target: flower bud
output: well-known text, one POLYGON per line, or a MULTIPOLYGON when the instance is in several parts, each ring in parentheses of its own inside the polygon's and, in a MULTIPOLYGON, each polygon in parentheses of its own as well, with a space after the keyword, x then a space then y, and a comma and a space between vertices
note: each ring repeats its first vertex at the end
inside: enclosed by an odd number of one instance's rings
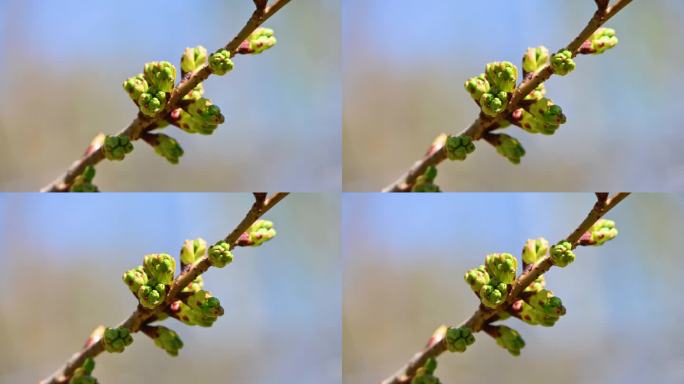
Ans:
POLYGON ((502 253, 498 254, 490 254, 485 257, 485 269, 491 278, 505 284, 510 284, 515 280, 517 268, 517 259, 509 253, 502 253))
POLYGON ((562 50, 557 53, 553 55, 550 62, 553 69, 555 73, 561 76, 565 76, 574 70, 576 65, 572 57, 572 53, 568 50, 562 50))
POLYGON ((191 134, 198 133, 204 135, 208 135, 212 134, 214 130, 218 127, 218 124, 214 124, 203 121, 200 117, 196 117, 186 112, 181 109, 177 109, 178 113, 178 119, 175 124, 184 131, 191 134))
POLYGON ((547 98, 542 98, 531 105, 529 108, 530 113, 536 117, 541 119, 544 123, 556 125, 557 126, 566 123, 566 116, 564 115, 560 106, 554 104, 553 101, 547 98))
POLYGON ((475 149, 475 145, 472 141, 471 137, 463 135, 459 136, 448 136, 445 145, 446 150, 448 159, 454 161, 458 160, 461 161, 465 160, 468 154, 472 153, 475 149))
POLYGON ((552 247, 550 252, 550 256, 555 266, 564 267, 568 265, 574 261, 575 256, 572 250, 572 246, 570 242, 566 241, 562 241, 552 247))
POLYGON ((114 353, 119 353, 123 352, 126 346, 130 345, 133 341, 132 336, 127 328, 122 327, 120 328, 107 328, 104 333, 103 339, 104 347, 107 352, 114 353))
POLYGON ((482 287, 490 282, 490 277, 486 270, 484 265, 481 265, 478 267, 470 270, 466 272, 464 276, 464 280, 469 284, 471 288, 475 293, 479 293, 482 287))
POLYGON ((96 384, 98 383, 97 379, 92 376, 92 371, 94 370, 95 364, 94 360, 88 356, 85 360, 82 366, 78 367, 74 372, 69 381, 69 384, 96 384))
POLYGON ((187 111, 192 117, 197 118, 206 123, 211 124, 219 124, 223 123, 225 119, 221 112, 220 108, 217 106, 212 104, 211 100, 204 98, 200 98, 192 103, 187 107, 187 111))
POLYGON ((611 48, 615 47, 618 43, 618 39, 616 36, 615 30, 610 28, 599 28, 593 33, 587 41, 590 49, 588 53, 600 54, 611 48))
POLYGON ((446 334, 445 339, 448 351, 453 352, 463 352, 468 348, 466 347, 474 343, 475 339, 471 331, 468 327, 459 327, 461 328, 448 327, 446 334))
POLYGON ((176 68, 170 63, 166 61, 159 62, 154 62, 146 63, 144 67, 144 75, 145 79, 149 85, 149 87, 157 91, 166 92, 170 92, 173 90, 176 78, 176 68))
POLYGON ((210 55, 209 60, 209 66, 212 72, 217 75, 222 76, 229 72, 234 68, 234 64, 230 58, 231 56, 230 52, 224 49, 222 49, 217 52, 210 55))
POLYGON ((536 279, 529 285, 525 288, 524 292, 530 292, 535 293, 541 291, 545 286, 545 279, 543 275, 541 275, 536 279))
POLYGON ((178 164, 179 158, 183 156, 184 152, 182 148, 178 142, 173 138, 164 134, 158 133, 153 135, 155 139, 153 146, 156 153, 164 158, 172 164, 178 164))
POLYGON ((124 136, 111 136, 107 135, 105 139, 103 146, 104 153, 105 157, 109 160, 116 161, 120 161, 124 159, 126 154, 132 152, 133 146, 128 137, 124 136))
POLYGON ((508 95, 505 91, 501 91, 496 93, 490 93, 488 92, 481 95, 480 101, 480 105, 482 110, 486 115, 491 116, 495 116, 500 113, 504 111, 507 106, 508 102, 508 95))
POLYGON ((509 353, 515 356, 520 355, 520 350, 525 347, 525 342, 517 331, 513 329, 502 325, 497 328, 498 337, 496 337, 496 341, 498 345, 508 350, 509 353))
POLYGON ((550 290, 543 289, 533 295, 527 300, 528 304, 538 311, 548 315, 551 315, 555 317, 559 317, 565 314, 566 310, 562 303, 561 299, 553 294, 550 290))
POLYGON ((494 62, 486 64, 485 76, 491 87, 499 91, 508 92, 512 92, 515 88, 518 76, 518 70, 515 65, 507 61, 501 62, 494 62))
POLYGON ((518 140, 506 134, 498 134, 499 141, 496 147, 497 153, 507 158, 511 163, 515 164, 519 164, 521 159, 526 153, 524 149, 518 140))
POLYGON ((193 240, 186 240, 183 245, 181 249, 180 254, 181 262, 186 265, 193 264, 198 260, 206 254, 207 244, 205 240, 201 238, 198 238, 193 240))
POLYGON ((277 233, 273 226, 273 222, 266 220, 257 220, 241 235, 237 243, 238 246, 258 246, 275 237, 277 233))
POLYGON ((465 89, 471 96, 475 101, 479 102, 481 98, 482 94, 486 93, 490 91, 490 86, 483 73, 477 76, 469 79, 464 83, 465 89))
POLYGON ((501 304, 506 300, 508 292, 507 285, 504 283, 498 282, 494 280, 490 280, 490 283, 483 285, 479 293, 479 297, 484 305, 491 308, 494 308, 501 304))
POLYGON ((544 83, 541 83, 533 90, 527 95, 525 96, 524 100, 535 101, 542 99, 545 96, 546 92, 545 88, 544 83))
POLYGON ((92 165, 88 165, 80 175, 77 175, 69 189, 70 192, 99 192, 97 186, 92 183, 96 172, 94 167, 92 165))
POLYGON ((522 255, 523 261, 527 264, 534 264, 540 259, 545 256, 549 248, 549 243, 545 238, 541 237, 536 239, 529 239, 525 244, 522 251, 522 255))
POLYGON ((176 262, 174 258, 168 254, 161 253, 159 254, 149 254, 144 257, 143 267, 150 281, 167 285, 172 284, 176 267, 176 262))
POLYGON ((143 74, 139 74, 132 77, 123 82, 123 86, 124 90, 128 93, 130 98, 136 103, 142 93, 148 92, 149 87, 147 82, 144 78, 143 74))
POLYGON ((200 291, 203 287, 203 279, 201 275, 199 275, 187 286, 181 291, 184 292, 190 292, 192 293, 200 291))
POLYGON ((153 92, 146 92, 141 94, 138 100, 138 104, 141 112, 147 116, 154 116, 161 111, 164 107, 166 103, 166 95, 163 91, 153 92))
POLYGON ((141 305, 146 308, 153 308, 157 306, 163 302, 166 297, 166 285, 159 283, 152 285, 142 285, 137 292, 137 296, 139 300, 141 305))
POLYGON ((414 192, 441 192, 440 187, 433 183, 437 175, 437 170, 435 166, 429 165, 425 172, 425 173, 417 178, 411 191, 414 192))
POLYGON ((191 91, 183 97, 183 100, 188 100, 192 101, 200 99, 203 96, 204 92, 203 84, 201 83, 200 83, 191 91))
POLYGON ((137 294, 141 286, 148 284, 148 277, 145 272, 142 266, 139 266, 135 268, 128 271, 123 274, 122 279, 124 282, 134 294, 137 294))
POLYGON ((599 246, 610 240, 614 239, 618 235, 618 231, 613 220, 602 219, 594 223, 590 229, 590 239, 591 245, 599 246))
POLYGON ((171 356, 177 356, 179 351, 183 346, 183 342, 175 331, 163 326, 159 326, 154 328, 156 334, 154 340, 155 345, 164 350, 171 356))
POLYGON ((233 256, 230 250, 230 245, 223 241, 222 241, 209 248, 208 257, 212 265, 218 268, 222 268, 232 262, 233 256))
POLYGON ((535 73, 539 71, 543 67, 548 64, 549 58, 549 52, 547 48, 543 46, 539 46, 535 48, 528 48, 523 57, 523 69, 525 73, 535 73))
POLYGON ((274 46, 277 42, 272 29, 264 28, 258 28, 250 34, 246 40, 242 43, 238 49, 238 53, 245 54, 258 54, 274 46))
POLYGON ((188 73, 193 73, 199 69, 202 65, 206 64, 207 60, 207 51, 205 47, 199 45, 193 48, 186 48, 181 59, 181 68, 183 72, 188 73))

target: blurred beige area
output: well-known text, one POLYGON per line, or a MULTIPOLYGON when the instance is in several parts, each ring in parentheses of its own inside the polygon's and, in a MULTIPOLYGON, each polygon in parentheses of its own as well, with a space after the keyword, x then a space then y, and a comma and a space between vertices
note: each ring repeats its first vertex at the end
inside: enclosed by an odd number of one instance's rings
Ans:
MULTIPOLYGON (((542 44, 552 49, 564 46, 585 26, 595 9, 593 1, 553 2, 529 0, 514 4, 504 0, 482 2, 394 1, 392 7, 383 7, 383 0, 350 0, 345 2, 343 24, 344 107, 343 112, 344 191, 378 191, 395 180, 425 154, 433 139, 442 133, 455 134, 467 128, 477 116, 479 110, 462 87, 465 80, 482 72, 486 62, 508 60, 518 65, 525 48, 542 44)), ((684 58, 684 28, 680 21, 684 11, 683 3, 669 0, 654 0, 646 2, 634 1, 606 25, 616 29, 620 40, 619 46, 602 55, 577 58, 577 70, 566 77, 555 77, 547 82, 547 95, 563 108, 569 120, 552 136, 530 135, 515 127, 504 130, 519 139, 527 152, 519 165, 512 165, 484 141, 476 143, 477 150, 463 162, 443 162, 436 183, 447 191, 586 191, 591 190, 680 191, 684 189, 684 153, 678 148, 684 137, 682 120, 674 111, 679 110, 680 64, 684 58)))
MULTIPOLYGON (((253 12, 252 1, 160 1, 140 2, 132 0, 110 3, 55 2, 7 0, 0 2, 0 131, 0 191, 35 191, 61 175, 71 163, 80 157, 91 140, 99 133, 113 134, 124 128, 136 115, 136 108, 121 87, 123 80, 142 71, 145 61, 169 60, 176 66, 185 47, 201 44, 212 50, 225 45, 242 27, 253 12)), ((122 162, 103 162, 97 168, 96 184, 104 191, 229 191, 280 190, 312 192, 339 190, 341 175, 339 61, 339 3, 334 0, 301 0, 291 2, 264 25, 277 31, 278 45, 261 55, 236 57, 235 70, 223 77, 214 76, 205 82, 205 95, 221 108, 226 120, 212 136, 189 135, 172 126, 162 131, 178 139, 186 152, 178 165, 171 165, 142 141, 134 143, 136 149, 122 162)))
MULTIPOLYGON (((486 253, 510 252, 516 255, 526 239, 541 236, 553 241, 569 234, 582 219, 592 202, 592 196, 554 195, 522 199, 500 194, 481 194, 479 199, 453 195, 439 199, 404 198, 388 203, 359 194, 348 194, 343 203, 343 258, 344 262, 343 359, 344 383, 378 383, 395 372, 425 345, 432 333, 440 324, 457 325, 476 310, 478 301, 462 278, 465 271, 482 264, 486 253), (509 212, 500 210, 498 203, 487 208, 487 200, 510 203, 509 212)), ((526 344, 519 357, 512 356, 485 333, 475 334, 476 342, 464 353, 444 353, 438 360, 437 376, 445 383, 602 383, 682 383, 684 379, 684 348, 681 343, 684 306, 680 284, 684 262, 681 257, 681 234, 684 229, 684 197, 680 195, 632 195, 608 217, 617 221, 620 234, 616 239, 602 246, 577 249, 577 261, 564 269, 556 268, 546 274, 548 288, 562 298, 568 313, 552 328, 530 326, 512 318, 503 323, 521 332, 526 344)))
MULTIPOLYGON (((204 237, 209 243, 223 237, 239 222, 252 202, 251 194, 99 194, 92 198, 48 197, 41 194, 4 194, 0 199, 0 236, 3 246, 0 271, 0 383, 34 383, 56 370, 75 352, 79 350, 92 330, 100 324, 112 326, 123 320, 135 309, 136 301, 120 278, 123 272, 140 264, 144 254, 166 252, 175 256, 186 238, 204 237)), ((234 262, 222 269, 210 269, 204 276, 205 288, 221 300, 226 313, 210 328, 190 327, 170 318, 162 323, 178 332, 185 344, 177 357, 170 357, 143 334, 134 334, 134 343, 121 354, 104 353, 97 357, 94 375, 103 383, 339 383, 341 364, 341 290, 339 256, 339 203, 336 195, 295 194, 289 196, 264 217, 274 222, 279 235, 260 247, 236 249, 234 262)))

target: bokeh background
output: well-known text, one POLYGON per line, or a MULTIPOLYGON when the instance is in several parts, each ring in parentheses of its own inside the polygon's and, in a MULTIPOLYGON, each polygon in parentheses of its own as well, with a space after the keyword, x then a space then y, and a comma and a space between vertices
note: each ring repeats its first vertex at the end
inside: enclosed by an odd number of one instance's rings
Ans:
MULTIPOLYGON (((476 1, 402 0, 344 0, 343 5, 343 86, 344 102, 343 123, 344 189, 351 191, 376 191, 393 181, 423 155, 434 138, 442 132, 455 133, 467 127, 477 116, 477 107, 463 88, 464 80, 483 72, 486 62, 508 60, 518 65, 525 49, 543 44, 553 50, 566 45, 586 24, 596 7, 592 0, 573 1, 520 0, 514 4, 506 0, 476 1)), ((465 162, 442 165, 437 181, 446 190, 477 191, 580 191, 595 190, 684 191, 684 153, 680 149, 684 134, 681 116, 681 63, 684 58, 683 26, 684 2, 668 0, 634 1, 606 25, 617 30, 620 41, 618 47, 599 56, 582 56, 577 61, 578 68, 568 77, 553 77, 547 84, 547 94, 567 113, 568 121, 554 136, 530 135, 513 126, 510 131, 523 142, 527 154, 519 166, 512 165, 486 143, 477 143, 478 150, 465 162)))
MULTIPOLYGON (((58 176, 81 155, 92 138, 100 132, 116 133, 135 117, 136 109, 121 87, 123 80, 142 71, 145 62, 167 60, 177 65, 185 47, 201 44, 211 50, 225 45, 242 27, 253 11, 253 1, 162 1, 83 1, 1 0, 0 8, 0 190, 18 191, 37 190, 58 176)), ((221 107, 227 121, 211 136, 188 135, 173 127, 165 129, 179 140, 186 152, 179 165, 172 166, 142 142, 124 163, 103 162, 94 181, 105 191, 251 191, 255 190, 324 191, 339 190, 341 169, 340 131, 341 127, 340 52, 340 5, 338 0, 297 0, 289 4, 265 24, 276 31, 278 46, 262 55, 237 57, 235 70, 225 77, 211 77, 205 84, 205 95, 221 107)))
MULTIPOLYGON (((253 201, 251 194, 112 194, 80 197, 30 194, 2 194, 0 198, 0 241, 3 245, 0 268, 0 383, 34 383, 54 371, 82 346, 86 338, 96 326, 117 324, 132 312, 136 303, 121 279, 122 272, 140 264, 145 254, 165 252, 176 256, 184 239, 200 237, 212 242, 224 237, 242 218, 253 201)), ((122 354, 102 354, 96 360, 95 374, 101 382, 118 383, 339 383, 341 362, 341 277, 339 257, 339 201, 336 195, 295 194, 289 196, 264 216, 275 223, 278 233, 276 238, 260 247, 238 249, 232 264, 224 269, 212 269, 205 274, 205 287, 221 300, 226 312, 211 328, 189 327, 171 319, 164 322, 178 332, 185 344, 178 357, 172 358, 141 333, 134 335, 135 342, 122 354)))
MULTIPOLYGON (((482 264, 486 253, 510 252, 518 256, 525 239, 543 236, 554 242, 568 235, 579 224, 595 201, 593 194, 469 194, 422 196, 346 194, 342 207, 342 234, 344 272, 343 369, 345 383, 377 383, 397 370, 426 343, 433 331, 441 324, 455 325, 470 316, 477 307, 477 300, 463 280, 464 271, 482 264)), ((684 347, 681 342, 684 307, 680 284, 684 262, 681 256, 681 234, 684 229, 684 195, 636 194, 623 201, 606 217, 616 221, 620 232, 616 239, 599 247, 578 248, 576 261, 564 270, 553 269, 546 274, 548 287, 563 299, 568 312, 553 328, 533 327, 513 319, 505 322, 520 331, 527 344, 520 357, 512 357, 486 334, 476 334, 476 342, 463 354, 445 354, 440 358, 437 373, 444 383, 598 383, 605 384, 646 383, 684 383, 684 347)))

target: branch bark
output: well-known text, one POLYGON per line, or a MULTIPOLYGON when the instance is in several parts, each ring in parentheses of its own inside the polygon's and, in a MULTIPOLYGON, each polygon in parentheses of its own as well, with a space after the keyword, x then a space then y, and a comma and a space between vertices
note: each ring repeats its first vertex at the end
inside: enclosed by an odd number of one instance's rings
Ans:
MULTIPOLYGON (((473 141, 480 140, 486 132, 497 128, 499 122, 519 107, 522 100, 539 85, 549 79, 553 74, 553 70, 549 64, 544 69, 524 80, 515 90, 506 110, 493 118, 481 113, 473 123, 459 134, 470 137, 473 141)), ((406 173, 381 191, 386 192, 407 192, 411 190, 417 178, 425 172, 429 166, 436 166, 447 158, 445 147, 443 142, 432 149, 421 159, 415 162, 406 173)), ((573 53, 573 57, 577 55, 583 42, 587 40, 594 32, 633 0, 618 0, 615 4, 607 8, 604 12, 597 10, 584 28, 565 48, 573 53)))
MULTIPOLYGON (((524 272, 513 282, 511 291, 505 303, 496 308, 490 308, 480 305, 473 315, 458 326, 467 327, 474 333, 481 331, 488 321, 492 319, 519 299, 524 289, 540 276, 548 271, 553 265, 550 256, 545 256, 533 267, 524 272)), ((440 326, 433 334, 425 348, 414 355, 407 364, 390 377, 384 380, 381 384, 405 384, 410 382, 418 369, 423 366, 430 357, 436 357, 447 350, 445 335, 446 326, 440 326)), ((565 240, 573 244, 573 249, 577 246, 582 235, 590 229, 592 225, 627 197, 630 193, 618 193, 612 197, 603 200, 599 197, 587 216, 565 240)))
MULTIPOLYGON (((154 320, 157 314, 164 311, 169 305, 177 299, 180 292, 198 276, 207 271, 211 265, 208 258, 205 256, 196 263, 182 271, 180 275, 174 279, 164 304, 152 309, 148 309, 138 305, 135 311, 125 320, 116 327, 126 327, 132 334, 140 331, 150 320, 154 320)), ((63 384, 68 382, 75 370, 81 366, 88 357, 93 358, 104 351, 104 340, 100 338, 95 341, 87 342, 85 347, 74 355, 61 367, 50 376, 39 383, 42 384, 63 384)), ((265 213, 285 198, 289 194, 281 192, 262 200, 257 198, 243 219, 224 240, 231 245, 232 249, 240 235, 265 213)))
MULTIPOLYGON (((157 123, 163 119, 170 112, 177 107, 182 98, 195 88, 198 84, 206 80, 212 74, 207 64, 193 74, 188 74, 173 90, 164 110, 153 117, 146 116, 139 112, 137 116, 127 127, 120 131, 116 135, 128 137, 132 142, 141 138, 143 132, 155 128, 157 123)), ((71 165, 65 173, 41 189, 41 192, 67 192, 77 176, 83 173, 87 166, 94 166, 105 158, 103 146, 88 149, 85 154, 71 165)), ((283 7, 291 0, 276 0, 271 6, 260 7, 261 3, 268 2, 256 0, 256 9, 245 25, 239 32, 224 48, 234 55, 237 51, 240 45, 249 35, 283 7)))

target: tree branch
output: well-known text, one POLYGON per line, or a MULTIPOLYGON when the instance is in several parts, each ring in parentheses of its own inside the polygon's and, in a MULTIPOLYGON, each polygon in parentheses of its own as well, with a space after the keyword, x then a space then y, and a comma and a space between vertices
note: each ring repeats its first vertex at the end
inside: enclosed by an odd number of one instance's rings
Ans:
MULTIPOLYGON (((136 118, 125 128, 116 134, 120 136, 124 136, 133 141, 140 139, 143 132, 151 129, 169 113, 177 107, 182 98, 195 88, 199 84, 207 79, 211 74, 210 67, 206 64, 195 72, 186 76, 173 90, 164 109, 153 117, 146 116, 139 112, 136 118)), ((85 170, 87 166, 94 166, 104 159, 104 149, 101 145, 96 148, 89 147, 84 155, 73 163, 63 175, 41 189, 41 192, 67 192, 77 176, 81 175, 85 170)), ((256 9, 245 25, 240 31, 224 48, 232 54, 236 53, 241 43, 255 30, 287 4, 291 0, 276 0, 271 6, 259 7, 260 3, 267 3, 267 1, 255 0, 256 9)))
MULTIPOLYGON (((166 310, 170 304, 177 300, 181 291, 200 275, 208 270, 211 265, 208 257, 204 256, 191 266, 182 271, 174 280, 170 288, 164 303, 152 309, 148 309, 138 305, 136 310, 116 327, 125 327, 132 333, 138 332, 150 321, 156 319, 156 315, 166 310)), ((39 383, 43 384, 63 384, 68 382, 74 371, 82 365, 88 357, 92 358, 104 351, 104 342, 101 337, 96 340, 89 340, 84 348, 75 354, 60 368, 47 378, 39 383)), ((232 249, 240 235, 265 213, 286 197, 288 193, 279 193, 262 201, 257 200, 252 206, 242 220, 224 240, 231 245, 232 249)))
MULTIPOLYGON (((539 85, 549 79, 553 73, 552 66, 548 65, 535 74, 526 79, 517 87, 512 96, 505 111, 496 116, 490 117, 481 113, 477 119, 466 129, 461 132, 458 136, 468 136, 474 141, 482 139, 485 132, 493 129, 511 113, 519 107, 522 100, 539 85)), ((446 149, 443 142, 433 148, 421 159, 415 162, 404 175, 382 190, 384 192, 409 192, 419 176, 425 173, 429 166, 436 166, 447 158, 446 149)), ((577 55, 581 46, 595 31, 633 0, 619 0, 604 12, 597 11, 592 17, 584 28, 565 48, 573 53, 573 57, 577 55)))
MULTIPOLYGON (((481 304, 476 312, 469 318, 460 324, 459 327, 468 327, 473 333, 481 331, 488 321, 494 318, 521 297, 522 292, 541 275, 545 273, 554 265, 549 256, 545 256, 532 267, 516 278, 506 301, 496 308, 488 308, 481 304)), ((430 357, 436 357, 447 350, 445 335, 446 327, 441 325, 430 339, 426 347, 414 355, 407 364, 393 375, 382 382, 382 384, 404 384, 409 383, 419 368, 423 366, 430 357)), ((627 197, 630 193, 619 193, 605 201, 598 200, 586 217, 565 240, 573 244, 573 248, 577 246, 580 238, 591 226, 619 203, 627 197)))

